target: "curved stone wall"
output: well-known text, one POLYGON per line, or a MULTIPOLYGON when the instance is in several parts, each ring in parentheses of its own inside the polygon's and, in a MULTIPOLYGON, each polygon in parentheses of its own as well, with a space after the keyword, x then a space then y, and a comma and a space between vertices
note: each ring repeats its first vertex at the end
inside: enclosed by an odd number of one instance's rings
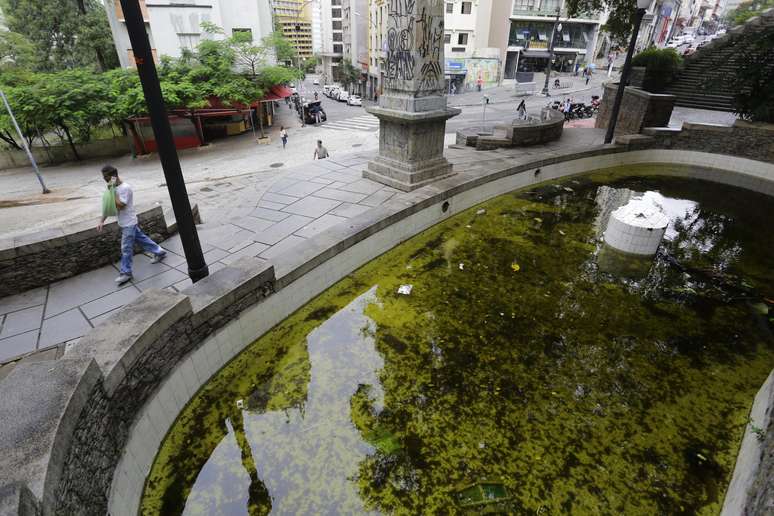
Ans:
POLYGON ((531 115, 532 122, 516 120, 507 125, 483 126, 475 126, 456 131, 456 144, 474 147, 478 150, 491 150, 496 148, 529 146, 558 140, 561 137, 565 121, 564 116, 560 111, 552 109, 543 109, 539 116, 531 115))
POLYGON ((774 196, 774 165, 748 159, 684 150, 645 149, 632 151, 621 145, 557 154, 551 158, 515 166, 505 160, 489 169, 465 171, 412 193, 409 199, 394 200, 312 238, 305 246, 275 260, 275 266, 245 257, 178 294, 165 291, 148 291, 88 335, 61 360, 18 365, 1 383, 0 416, 3 422, 0 439, 0 514, 27 514, 31 504, 39 505, 42 514, 136 514, 146 475, 161 442, 182 407, 220 367, 266 331, 347 274, 406 239, 456 213, 504 193, 533 184, 619 165, 653 163, 685 164, 696 167, 679 173, 747 188, 774 196))

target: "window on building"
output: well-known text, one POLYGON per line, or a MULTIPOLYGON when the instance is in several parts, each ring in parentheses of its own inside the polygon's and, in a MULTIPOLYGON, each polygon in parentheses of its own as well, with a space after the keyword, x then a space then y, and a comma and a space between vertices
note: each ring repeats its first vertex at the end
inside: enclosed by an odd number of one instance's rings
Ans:
POLYGON ((333 33, 332 36, 332 40, 336 42, 340 42, 343 41, 342 37, 342 33, 333 33))
POLYGON ((341 54, 343 51, 343 45, 341 44, 333 44, 333 52, 339 54, 341 54))
POLYGON ((335 30, 341 30, 342 28, 342 22, 340 21, 332 21, 332 29, 335 30))
POLYGON ((467 1, 463 1, 462 4, 462 14, 471 14, 472 10, 472 2, 467 1))
POLYGON ((466 50, 466 48, 464 47, 452 47, 451 50, 453 52, 463 52, 463 54, 466 50))
POLYGON ((331 0, 331 5, 334 6, 340 6, 341 4, 341 0, 331 0))
POLYGON ((446 13, 453 13, 454 9, 454 7, 453 3, 446 3, 446 13))
POLYGON ((342 17, 341 12, 342 14, 342 10, 339 8, 334 8, 331 10, 331 14, 332 18, 340 18, 342 17))
POLYGON ((249 38, 248 41, 253 41, 252 34, 252 29, 250 28, 232 28, 232 35, 242 34, 246 34, 249 38))
POLYGON ((186 48, 192 50, 196 50, 200 40, 200 33, 178 33, 179 44, 181 49, 186 48))
POLYGON ((451 34, 447 33, 444 36, 444 43, 446 44, 450 44, 451 42, 451 34))
POLYGON ((458 36, 458 44, 461 45, 467 45, 468 41, 468 34, 466 33, 460 33, 458 36))

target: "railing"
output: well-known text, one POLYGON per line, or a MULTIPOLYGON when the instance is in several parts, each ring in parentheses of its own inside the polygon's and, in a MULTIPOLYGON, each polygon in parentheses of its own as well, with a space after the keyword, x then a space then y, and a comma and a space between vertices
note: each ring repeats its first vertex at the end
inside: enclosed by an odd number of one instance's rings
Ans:
MULTIPOLYGON (((556 16, 556 7, 540 8, 524 8, 524 6, 515 5, 512 12, 512 16, 535 16, 553 18, 556 16)), ((597 20, 600 18, 600 13, 590 12, 580 12, 570 17, 574 19, 597 20)), ((568 17, 564 9, 562 12, 561 19, 565 19, 568 17)))

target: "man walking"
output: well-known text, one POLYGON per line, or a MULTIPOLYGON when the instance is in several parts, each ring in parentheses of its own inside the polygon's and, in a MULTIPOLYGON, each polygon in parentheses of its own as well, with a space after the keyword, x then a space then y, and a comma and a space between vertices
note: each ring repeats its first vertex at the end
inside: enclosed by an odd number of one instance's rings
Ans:
POLYGON ((314 158, 312 159, 324 159, 329 157, 329 154, 327 150, 322 144, 322 140, 318 140, 317 142, 317 146, 315 149, 314 154, 314 158))
MULTIPOLYGON (((151 263, 160 263, 166 256, 166 252, 140 229, 133 202, 133 192, 130 185, 121 181, 116 168, 110 165, 105 165, 102 169, 103 180, 110 185, 115 186, 115 201, 118 224, 121 229, 121 249, 120 274, 115 280, 116 284, 121 285, 132 279, 132 266, 134 250, 134 244, 138 243, 144 250, 155 255, 151 263)), ((105 221, 107 217, 103 216, 97 226, 97 231, 101 232, 105 221)))

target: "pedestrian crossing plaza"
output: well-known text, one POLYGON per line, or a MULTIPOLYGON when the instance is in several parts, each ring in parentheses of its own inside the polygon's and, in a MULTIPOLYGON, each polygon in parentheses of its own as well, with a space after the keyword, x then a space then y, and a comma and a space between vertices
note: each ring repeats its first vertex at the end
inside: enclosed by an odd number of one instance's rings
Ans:
POLYGON ((321 127, 333 130, 340 130, 349 131, 354 130, 366 132, 371 132, 379 129, 379 120, 375 116, 368 114, 357 116, 357 117, 336 121, 329 120, 321 125, 321 127))

